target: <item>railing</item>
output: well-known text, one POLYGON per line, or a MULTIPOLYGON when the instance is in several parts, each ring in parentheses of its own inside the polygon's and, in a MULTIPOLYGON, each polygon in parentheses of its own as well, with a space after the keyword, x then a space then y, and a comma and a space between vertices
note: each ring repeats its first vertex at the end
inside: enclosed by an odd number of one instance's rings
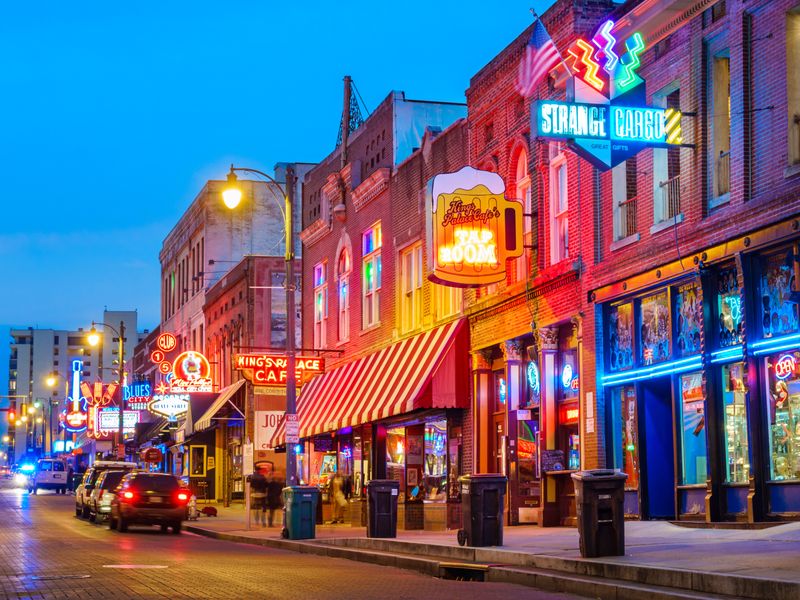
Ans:
POLYGON ((636 215, 637 197, 632 197, 619 203, 620 217, 620 239, 623 239, 633 235, 637 232, 636 215))
POLYGON ((730 150, 726 152, 720 152, 716 162, 716 174, 717 186, 716 195, 717 197, 722 196, 730 191, 730 150))
POLYGON ((664 216, 663 220, 667 220, 677 216, 681 213, 680 198, 680 174, 674 177, 660 183, 662 198, 662 204, 664 212, 664 216))

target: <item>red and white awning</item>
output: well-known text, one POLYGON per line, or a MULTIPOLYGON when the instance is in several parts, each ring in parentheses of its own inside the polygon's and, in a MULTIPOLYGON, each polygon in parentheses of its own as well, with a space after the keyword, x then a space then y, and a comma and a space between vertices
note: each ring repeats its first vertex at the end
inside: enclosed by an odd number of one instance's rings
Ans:
MULTIPOLYGON (((446 393, 456 385, 456 380, 433 386, 444 393, 431 393, 431 384, 441 367, 446 364, 442 370, 448 379, 456 379, 453 365, 459 358, 467 364, 466 327, 462 319, 403 340, 316 377, 304 386, 297 403, 297 411, 301 438, 382 419, 424 408, 448 408, 461 407, 467 402, 466 394, 446 393), (453 354, 460 350, 464 353, 462 358, 453 354)), ((272 447, 284 444, 284 422, 282 421, 272 439, 272 447)))

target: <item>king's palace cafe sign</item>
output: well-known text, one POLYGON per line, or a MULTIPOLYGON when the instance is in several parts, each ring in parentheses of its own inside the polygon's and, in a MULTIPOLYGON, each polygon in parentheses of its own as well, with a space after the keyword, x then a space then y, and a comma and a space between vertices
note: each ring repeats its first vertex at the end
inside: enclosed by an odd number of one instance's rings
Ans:
MULTIPOLYGON (((278 355, 249 353, 234 355, 234 369, 241 370, 244 378, 255 386, 285 386, 287 379, 287 368, 288 360, 285 355, 278 355)), ((314 376, 324 372, 324 359, 319 357, 303 356, 295 356, 295 371, 297 384, 302 384, 314 376)))
POLYGON ((589 42, 579 38, 566 54, 573 75, 567 85, 567 101, 543 100, 534 102, 532 112, 532 129, 539 138, 567 141, 573 150, 600 170, 607 170, 621 163, 646 148, 663 148, 681 146, 681 111, 671 108, 646 105, 646 83, 636 72, 640 65, 640 56, 645 48, 644 40, 637 31, 621 45, 612 34, 615 22, 608 20, 601 25, 589 42))

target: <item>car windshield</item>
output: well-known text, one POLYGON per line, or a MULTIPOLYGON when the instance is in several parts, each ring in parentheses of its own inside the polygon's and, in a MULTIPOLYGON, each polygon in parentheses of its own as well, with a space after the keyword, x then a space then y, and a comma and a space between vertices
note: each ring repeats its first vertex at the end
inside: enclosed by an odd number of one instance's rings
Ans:
POLYGON ((178 489, 179 485, 177 479, 169 475, 147 474, 139 474, 130 482, 130 486, 142 491, 170 492, 178 489))
POLYGON ((51 471, 52 469, 52 462, 50 461, 40 461, 38 464, 37 468, 39 472, 46 471, 51 471))
POLYGON ((101 489, 107 490, 115 488, 120 482, 125 473, 121 471, 111 471, 106 473, 106 475, 100 485, 101 489))

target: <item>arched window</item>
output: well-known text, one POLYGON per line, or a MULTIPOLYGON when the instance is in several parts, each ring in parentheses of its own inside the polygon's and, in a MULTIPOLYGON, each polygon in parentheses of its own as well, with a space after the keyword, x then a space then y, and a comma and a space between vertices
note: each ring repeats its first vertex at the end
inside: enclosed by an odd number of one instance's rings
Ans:
POLYGON ((352 268, 352 260, 348 248, 345 247, 341 249, 337 262, 337 284, 338 306, 338 342, 347 341, 349 338, 350 318, 350 286, 349 281, 352 268))
MULTIPOLYGON (((524 209, 524 215, 529 215, 532 213, 531 190, 531 181, 528 170, 528 157, 527 153, 524 149, 519 152, 516 163, 515 170, 515 198, 522 201, 524 209)), ((523 216, 523 254, 516 260, 516 266, 515 281, 522 281, 526 279, 530 276, 528 257, 528 249, 532 244, 532 219, 528 216, 523 216)))

